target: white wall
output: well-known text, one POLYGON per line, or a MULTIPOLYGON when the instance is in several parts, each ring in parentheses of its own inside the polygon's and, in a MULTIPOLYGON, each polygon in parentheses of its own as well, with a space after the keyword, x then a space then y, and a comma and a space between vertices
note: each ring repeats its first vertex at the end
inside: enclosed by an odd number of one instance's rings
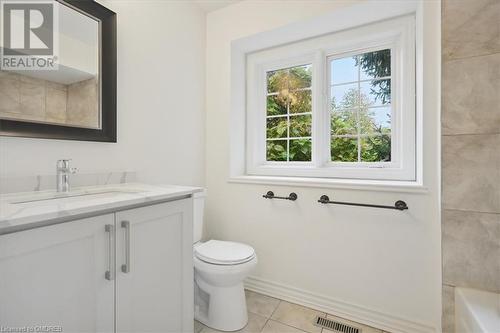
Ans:
POLYGON ((204 112, 205 14, 194 4, 184 1, 100 1, 117 13, 118 57, 118 144, 0 137, 0 178, 31 176, 35 174, 55 174, 55 160, 62 158, 73 158, 73 164, 81 173, 107 171, 137 171, 139 180, 154 183, 162 182, 180 184, 202 185, 204 181, 204 142, 205 120, 204 112))
POLYGON ((322 14, 348 4, 340 1, 254 1, 248 0, 211 13, 207 16, 207 140, 206 145, 207 157, 206 180, 208 189, 207 210, 207 232, 209 237, 245 242, 255 247, 259 258, 259 264, 248 284, 279 296, 287 296, 293 300, 292 294, 310 295, 310 305, 325 309, 339 308, 339 303, 347 306, 344 315, 381 327, 410 331, 433 331, 440 327, 440 298, 441 288, 439 198, 439 133, 440 1, 424 2, 425 26, 424 36, 431 42, 425 49, 423 60, 427 69, 424 75, 424 143, 424 183, 428 190, 424 193, 403 193, 256 185, 228 183, 229 165, 230 61, 230 42, 236 39, 322 14), (316 202, 321 194, 328 194, 339 200, 390 204, 399 199, 405 200, 411 208, 406 212, 337 206, 322 206, 316 202), (296 191, 299 197, 297 202, 266 200, 261 197, 269 189, 281 195, 296 191))

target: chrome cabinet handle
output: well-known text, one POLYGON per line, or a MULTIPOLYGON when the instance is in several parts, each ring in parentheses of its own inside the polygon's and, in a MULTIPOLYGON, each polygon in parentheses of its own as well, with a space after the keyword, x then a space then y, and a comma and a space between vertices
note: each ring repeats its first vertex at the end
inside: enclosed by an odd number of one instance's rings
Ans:
POLYGON ((114 273, 113 246, 113 236, 114 226, 111 224, 106 224, 105 227, 105 232, 108 233, 108 269, 105 273, 105 279, 110 281, 115 279, 114 273))
POLYGON ((130 271, 130 222, 128 221, 122 221, 121 224, 121 228, 125 228, 125 264, 122 264, 121 269, 122 273, 129 273, 130 271))

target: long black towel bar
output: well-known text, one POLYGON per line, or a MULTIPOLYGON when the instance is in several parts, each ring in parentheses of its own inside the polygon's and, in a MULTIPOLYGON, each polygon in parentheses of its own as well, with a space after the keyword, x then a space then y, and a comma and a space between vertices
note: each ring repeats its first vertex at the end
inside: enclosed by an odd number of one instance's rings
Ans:
POLYGON ((394 209, 402 211, 404 210, 408 210, 409 209, 405 201, 399 200, 395 202, 394 206, 380 205, 370 204, 354 203, 350 202, 332 201, 330 199, 327 195, 322 195, 318 201, 319 203, 326 204, 334 204, 347 205, 354 206, 371 207, 375 208, 394 209))

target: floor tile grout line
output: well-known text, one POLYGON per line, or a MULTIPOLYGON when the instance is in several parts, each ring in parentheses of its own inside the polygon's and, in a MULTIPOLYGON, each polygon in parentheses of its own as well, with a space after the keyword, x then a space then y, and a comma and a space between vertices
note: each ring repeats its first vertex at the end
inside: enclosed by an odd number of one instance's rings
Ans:
POLYGON ((286 323, 280 322, 282 321, 271 319, 271 318, 267 321, 273 321, 282 325, 298 330, 301 332, 308 333, 313 333, 308 331, 307 331, 301 328, 296 327, 286 323))
MULTIPOLYGON (((297 329, 303 332, 310 333, 314 333, 292 325, 288 323, 285 323, 277 319, 273 319, 272 317, 283 301, 284 302, 288 302, 288 303, 297 305, 305 308, 310 309, 318 313, 323 315, 323 319, 327 317, 328 313, 320 311, 318 311, 296 303, 292 303, 284 300, 273 297, 274 298, 278 300, 279 300, 278 304, 267 321, 265 325, 267 325, 268 320, 272 320, 279 323, 284 325, 290 327, 297 329)), ((323 328, 320 329, 319 333, 323 333, 323 328)), ((262 294, 262 295, 267 296, 267 295, 262 294)))
POLYGON ((444 137, 463 136, 478 136, 495 135, 499 135, 500 133, 498 132, 487 132, 485 133, 456 133, 452 134, 448 133, 443 133, 440 135, 444 137))
POLYGON ((278 304, 277 305, 269 317, 267 318, 265 323, 260 332, 262 333, 267 324, 272 317, 275 312, 281 303, 281 300, 276 298, 278 300, 278 304))
POLYGON ((446 63, 458 61, 462 61, 464 60, 477 58, 482 57, 492 56, 500 54, 500 52, 496 51, 497 52, 493 51, 492 53, 488 53, 482 54, 473 55, 463 56, 455 58, 453 57, 449 57, 443 56, 442 60, 443 64, 446 63))
MULTIPOLYGON (((306 308, 318 313, 319 314, 323 314, 325 319, 327 315, 327 313, 325 312, 319 311, 303 305, 296 303, 285 301, 285 302, 296 305, 300 307, 306 308)), ((285 323, 278 320, 274 320, 276 321, 290 327, 292 327, 304 332, 309 333, 313 333, 315 332, 311 332, 299 327, 294 326, 288 323, 285 323)), ((323 328, 322 327, 319 333, 322 333, 323 328)), ((282 301, 284 301, 285 300, 280 300, 280 305, 282 301)), ((274 315, 274 312, 273 313, 274 315)))
MULTIPOLYGON (((269 319, 275 321, 286 326, 291 327, 303 332, 308 333, 314 333, 316 332, 311 332, 302 328, 295 326, 293 326, 293 325, 289 323, 285 323, 281 321, 276 319, 277 320, 269 319)), ((319 333, 321 333, 321 329, 319 333)))
POLYGON ((482 214, 500 215, 500 212, 490 212, 474 210, 470 210, 453 208, 448 208, 444 207, 443 206, 442 211, 449 211, 462 212, 466 212, 482 214))
MULTIPOLYGON (((251 290, 245 289, 245 291, 249 291, 255 294, 263 296, 274 299, 274 300, 278 301, 278 302, 276 306, 273 310, 271 314, 268 316, 261 313, 254 312, 247 309, 247 312, 260 316, 267 319, 270 319, 279 306, 282 300, 278 298, 266 295, 261 293, 255 292, 251 290)), ((246 297, 245 298, 246 300, 246 297)))
POLYGON ((269 318, 273 318, 272 317, 279 307, 281 305, 282 301, 281 299, 277 299, 278 301, 278 303, 272 312, 269 318))

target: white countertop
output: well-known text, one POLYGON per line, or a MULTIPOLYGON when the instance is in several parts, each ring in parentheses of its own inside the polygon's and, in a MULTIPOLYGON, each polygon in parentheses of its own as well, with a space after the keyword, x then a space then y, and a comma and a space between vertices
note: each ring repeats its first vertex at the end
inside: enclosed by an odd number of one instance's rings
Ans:
POLYGON ((0 234, 4 234, 67 221, 87 215, 96 215, 100 212, 104 213, 140 205, 146 205, 171 199, 181 198, 203 190, 203 188, 167 185, 149 185, 137 183, 118 184, 75 188, 68 193, 58 193, 54 191, 43 191, 6 194, 0 196, 0 234))

